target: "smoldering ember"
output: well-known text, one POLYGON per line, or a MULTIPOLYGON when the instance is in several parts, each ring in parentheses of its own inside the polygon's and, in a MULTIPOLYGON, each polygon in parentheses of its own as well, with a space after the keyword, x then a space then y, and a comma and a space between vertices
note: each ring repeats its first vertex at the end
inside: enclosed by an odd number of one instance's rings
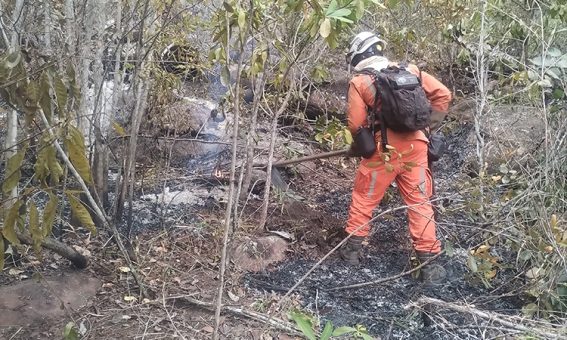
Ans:
POLYGON ((567 50, 567 4, 562 0, 530 1, 230 0, 221 1, 77 0, 45 1, 0 0, 0 124, 2 196, 0 210, 0 339, 22 339, 274 339, 567 339, 567 50))

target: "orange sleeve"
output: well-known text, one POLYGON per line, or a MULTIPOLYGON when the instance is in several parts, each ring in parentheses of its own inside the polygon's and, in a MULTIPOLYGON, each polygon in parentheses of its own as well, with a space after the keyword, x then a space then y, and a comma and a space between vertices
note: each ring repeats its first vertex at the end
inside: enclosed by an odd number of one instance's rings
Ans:
POLYGON ((451 102, 452 96, 450 90, 437 79, 433 76, 424 71, 420 72, 416 65, 410 65, 409 68, 410 71, 418 76, 421 76, 422 86, 431 104, 433 110, 445 113, 448 111, 450 100, 451 102))
POLYGON ((367 108, 374 105, 374 93, 375 91, 372 79, 369 75, 357 75, 350 80, 348 94, 348 112, 347 110, 348 127, 352 134, 354 135, 360 127, 367 127, 367 108))

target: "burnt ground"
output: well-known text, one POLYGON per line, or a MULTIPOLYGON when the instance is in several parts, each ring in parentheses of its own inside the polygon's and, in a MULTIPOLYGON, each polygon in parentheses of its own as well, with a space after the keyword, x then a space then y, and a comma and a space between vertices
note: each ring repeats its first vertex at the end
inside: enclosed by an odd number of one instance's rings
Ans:
MULTIPOLYGON (((444 339, 482 338, 484 330, 481 324, 474 330, 470 326, 475 319, 448 311, 423 312, 412 304, 422 295, 462 303, 473 303, 477 308, 504 313, 516 313, 523 303, 516 297, 498 297, 498 290, 508 291, 512 289, 510 282, 514 272, 503 269, 486 285, 467 267, 468 249, 481 243, 479 228, 475 227, 474 216, 468 216, 462 209, 462 203, 469 197, 458 192, 460 183, 469 178, 466 160, 471 157, 472 147, 463 143, 473 128, 469 123, 451 122, 447 134, 447 154, 434 166, 437 197, 448 197, 438 202, 438 236, 450 250, 450 254, 439 260, 449 272, 448 283, 436 288, 425 288, 415 278, 408 276, 377 286, 328 292, 332 288, 352 284, 373 281, 393 276, 412 268, 411 261, 412 252, 406 225, 405 212, 399 211, 386 215, 373 223, 373 233, 364 252, 364 259, 359 267, 346 266, 337 256, 333 256, 312 273, 298 289, 303 308, 323 320, 330 320, 336 325, 365 325, 370 334, 385 338, 444 339), (429 320, 432 325, 426 326, 423 321, 429 320), (424 315, 430 315, 431 319, 424 319, 424 315)), ((300 241, 291 259, 266 272, 247 274, 244 279, 245 286, 254 291, 285 293, 314 265, 317 260, 341 240, 343 227, 347 217, 354 166, 350 160, 345 168, 339 161, 324 161, 316 169, 300 170, 293 187, 297 194, 312 197, 301 202, 288 203, 270 226, 296 233, 300 241), (342 172, 338 176, 332 172, 342 172), (305 247, 304 243, 314 247, 305 247)), ((393 186, 376 212, 403 205, 393 186)))
MULTIPOLYGON (((353 159, 338 158, 311 162, 279 170, 290 190, 275 192, 269 211, 268 229, 288 232, 293 238, 286 253, 287 259, 254 272, 244 270, 239 263, 231 262, 226 285, 228 303, 264 313, 271 312, 283 319, 293 307, 316 315, 321 321, 332 320, 335 325, 364 325, 372 335, 384 338, 423 339, 465 339, 483 338, 482 331, 500 335, 500 330, 488 330, 484 321, 443 309, 426 310, 432 325, 425 326, 423 309, 413 304, 421 295, 473 305, 479 309, 517 315, 523 303, 512 293, 518 284, 511 270, 498 266, 494 278, 483 281, 466 266, 470 250, 482 243, 485 226, 476 222, 475 214, 465 204, 470 198, 470 188, 465 185, 474 175, 467 165, 474 148, 467 140, 473 127, 465 121, 450 121, 445 128, 448 139, 448 152, 435 166, 435 175, 439 209, 439 236, 453 253, 442 260, 451 274, 447 284, 436 290, 426 289, 410 275, 378 286, 332 292, 327 289, 347 284, 371 281, 396 275, 411 268, 411 251, 404 212, 400 211, 387 215, 375 222, 362 265, 356 268, 347 266, 334 255, 312 274, 289 300, 282 301, 283 294, 327 252, 342 239, 356 163, 353 159), (278 302, 284 306, 274 313, 271 309, 278 302)), ((123 270, 125 262, 107 235, 88 241, 80 230, 67 230, 62 238, 90 255, 92 264, 87 274, 101 281, 95 296, 78 308, 65 310, 64 316, 0 328, 0 338, 17 339, 59 339, 66 322, 73 321, 82 332, 82 339, 166 339, 173 338, 204 339, 210 337, 213 321, 210 312, 185 303, 176 297, 186 296, 205 301, 213 301, 218 283, 219 257, 226 200, 226 180, 207 175, 219 159, 207 160, 208 172, 193 173, 189 163, 197 160, 183 158, 182 151, 180 157, 172 160, 170 169, 149 168, 139 171, 144 183, 134 204, 132 229, 122 226, 123 234, 131 236, 141 274, 151 295, 149 300, 140 299, 131 275, 123 270)), ((0 277, 3 284, 16 285, 30 280, 35 272, 41 272, 47 282, 66 266, 65 260, 45 252, 41 262, 28 251, 28 255, 7 267, 0 277)), ((290 339, 281 332, 264 324, 224 315, 221 332, 224 339, 290 339)), ((246 239, 266 235, 256 227, 261 196, 251 195, 232 243, 239 246, 246 239)), ((376 212, 402 205, 395 188, 391 188, 376 212)), ((293 130, 288 136, 291 140, 310 140, 310 130, 293 130)), ((493 255, 506 264, 506 249, 493 247, 493 255)), ((304 153, 321 152, 316 148, 305 145, 304 153)))

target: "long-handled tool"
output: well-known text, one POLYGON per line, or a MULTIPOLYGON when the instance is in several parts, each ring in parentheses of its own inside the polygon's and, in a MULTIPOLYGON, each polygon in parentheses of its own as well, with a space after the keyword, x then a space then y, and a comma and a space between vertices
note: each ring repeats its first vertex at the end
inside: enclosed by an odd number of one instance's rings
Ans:
MULTIPOLYGON (((312 155, 308 156, 300 157, 282 161, 274 162, 272 164, 272 168, 271 177, 273 186, 282 189, 288 188, 286 184, 277 168, 313 160, 329 158, 348 154, 348 149, 345 150, 342 150, 326 152, 312 155)), ((255 164, 253 168, 265 170, 269 166, 266 164, 255 164)))
MULTIPOLYGON (((272 163, 272 167, 284 167, 290 165, 318 159, 324 159, 339 156, 346 155, 349 151, 345 149, 346 150, 340 150, 321 153, 308 156, 300 157, 282 161, 274 162, 272 163)), ((256 168, 267 168, 268 164, 259 164, 253 166, 256 168)))

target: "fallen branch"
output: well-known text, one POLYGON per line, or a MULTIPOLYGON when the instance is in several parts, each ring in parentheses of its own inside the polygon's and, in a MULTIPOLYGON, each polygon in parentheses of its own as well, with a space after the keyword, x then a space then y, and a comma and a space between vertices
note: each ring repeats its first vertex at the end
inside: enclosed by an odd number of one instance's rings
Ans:
MULTIPOLYGON (((253 311, 248 310, 241 307, 222 305, 220 309, 232 314, 267 324, 277 329, 293 335, 303 335, 292 323, 268 315, 253 311)), ((175 297, 167 298, 167 300, 180 301, 195 306, 197 306, 207 311, 215 313, 215 304, 202 301, 185 296, 177 296, 175 297)))
POLYGON ((567 335, 567 331, 565 328, 556 330, 557 332, 553 333, 549 330, 532 327, 534 325, 525 326, 520 323, 527 321, 526 319, 517 317, 512 318, 508 316, 496 313, 479 310, 470 306, 461 305, 456 303, 449 302, 427 297, 422 297, 417 300, 417 304, 424 305, 433 305, 453 310, 462 313, 471 314, 484 319, 497 322, 504 326, 529 334, 537 335, 546 339, 554 339, 565 338, 567 335))
POLYGON ((386 283, 387 282, 396 280, 404 276, 409 275, 419 270, 436 259, 445 252, 444 250, 417 266, 410 270, 405 271, 393 276, 373 281, 365 282, 354 284, 336 287, 324 290, 328 291, 335 291, 342 290, 359 288, 386 283))
MULTIPOLYGON (((86 268, 88 264, 88 259, 74 249, 67 245, 59 241, 50 238, 46 238, 41 241, 41 246, 54 252, 71 261, 74 266, 80 269, 86 268)), ((33 245, 33 238, 29 235, 17 232, 17 236, 20 241, 21 242, 28 245, 33 245)))

